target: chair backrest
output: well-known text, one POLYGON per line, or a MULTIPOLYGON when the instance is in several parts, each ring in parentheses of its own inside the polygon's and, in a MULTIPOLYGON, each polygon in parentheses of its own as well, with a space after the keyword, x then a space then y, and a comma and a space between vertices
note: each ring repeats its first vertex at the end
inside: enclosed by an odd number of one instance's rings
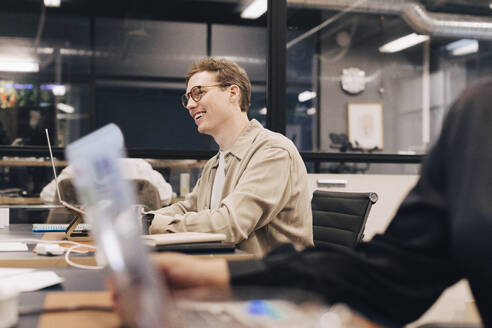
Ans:
POLYGON ((362 238, 366 221, 372 205, 378 200, 377 194, 372 192, 363 193, 339 192, 316 190, 313 194, 312 202, 313 224, 313 235, 314 243, 316 248, 346 247, 352 248, 356 246, 362 238))
MULTIPOLYGON (((147 180, 143 179, 133 179, 131 181, 135 189, 137 197, 138 204, 145 205, 145 210, 155 210, 161 208, 161 204, 160 195, 158 189, 151 183, 147 180)), ((62 200, 72 204, 78 204, 78 201, 75 189, 72 182, 72 179, 64 179, 59 182, 59 186, 62 200)))
MULTIPOLYGON (((162 207, 159 191, 154 185, 147 180, 141 179, 135 179, 131 180, 136 192, 138 204, 144 205, 145 211, 154 210, 158 209, 162 207)), ((72 179, 64 179, 59 182, 60 193, 62 200, 70 204, 76 205, 79 204, 77 197, 76 191, 72 182, 72 179)), ((47 223, 68 223, 71 219, 71 213, 65 209, 51 209, 48 215, 47 223)))

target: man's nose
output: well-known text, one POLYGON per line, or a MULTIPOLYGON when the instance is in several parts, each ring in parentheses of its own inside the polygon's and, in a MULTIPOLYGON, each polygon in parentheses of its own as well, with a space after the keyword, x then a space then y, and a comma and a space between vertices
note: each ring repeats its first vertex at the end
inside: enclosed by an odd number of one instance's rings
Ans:
POLYGON ((190 97, 187 102, 186 108, 189 110, 195 108, 197 104, 197 102, 192 99, 194 98, 190 97))

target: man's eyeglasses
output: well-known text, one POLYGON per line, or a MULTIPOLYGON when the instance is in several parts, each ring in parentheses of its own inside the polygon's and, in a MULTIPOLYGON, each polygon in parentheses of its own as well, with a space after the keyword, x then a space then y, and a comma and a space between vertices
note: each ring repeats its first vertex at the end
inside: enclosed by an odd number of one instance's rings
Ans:
POLYGON ((207 91, 203 89, 205 88, 216 87, 225 87, 231 85, 222 83, 221 84, 205 85, 201 85, 195 86, 187 93, 182 95, 181 101, 184 108, 187 108, 187 106, 190 96, 195 102, 199 102, 203 96, 206 92, 207 91))

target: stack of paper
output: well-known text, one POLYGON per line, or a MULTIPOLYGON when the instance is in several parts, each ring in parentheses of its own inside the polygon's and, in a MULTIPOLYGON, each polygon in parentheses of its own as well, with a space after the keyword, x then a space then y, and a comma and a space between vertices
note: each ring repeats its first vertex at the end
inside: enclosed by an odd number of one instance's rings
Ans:
POLYGON ((28 248, 26 243, 16 242, 0 242, 0 251, 10 252, 15 251, 28 251, 28 248))
POLYGON ((0 285, 7 285, 14 288, 20 292, 26 292, 35 291, 47 287, 61 283, 64 280, 54 272, 50 271, 39 271, 32 269, 3 268, 2 268, 0 268, 0 285))
POLYGON ((224 234, 210 233, 188 232, 181 232, 179 233, 159 234, 147 235, 141 236, 144 243, 150 246, 163 245, 170 245, 192 243, 219 242, 225 241, 226 237, 224 234))

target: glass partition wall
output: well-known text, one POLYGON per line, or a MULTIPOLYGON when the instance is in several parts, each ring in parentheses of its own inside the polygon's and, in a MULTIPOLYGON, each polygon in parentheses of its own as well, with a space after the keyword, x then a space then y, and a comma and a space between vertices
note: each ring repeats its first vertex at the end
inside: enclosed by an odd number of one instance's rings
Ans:
POLYGON ((0 11, 0 57, 6 67, 0 67, 0 92, 1 100, 0 121, 3 125, 2 144, 11 144, 17 139, 16 145, 45 145, 45 139, 36 135, 45 128, 50 128, 57 146, 64 146, 83 135, 109 122, 116 122, 123 130, 128 148, 215 149, 212 139, 199 134, 180 103, 180 97, 184 90, 184 78, 192 62, 205 56, 220 56, 236 61, 246 69, 253 83, 253 94, 251 116, 265 122, 266 51, 267 47, 266 19, 261 17, 255 20, 241 19, 242 2, 191 1, 170 1, 139 4, 113 1, 106 11, 88 1, 61 1, 60 7, 45 7, 42 1, 18 1, 16 5, 4 6, 0 11), (198 10, 200 15, 190 8, 198 10))
MULTIPOLYGON (((213 155, 217 147, 210 137, 199 134, 179 99, 184 90, 184 76, 193 61, 204 56, 221 56, 235 61, 246 69, 252 82, 252 105, 248 115, 268 127, 287 135, 300 150, 310 172, 359 173, 416 173, 421 159, 439 134, 441 123, 449 106, 464 88, 488 75, 492 67, 491 54, 490 9, 487 1, 431 0, 420 1, 348 0, 269 0, 269 12, 264 9, 254 18, 242 18, 243 13, 254 1, 248 0, 105 1, 104 7, 93 1, 61 1, 59 7, 46 7, 41 0, 4 0, 0 13, 0 190, 14 188, 35 197, 52 177, 48 167, 37 162, 47 155, 43 130, 49 128, 57 157, 62 160, 65 145, 109 122, 115 122, 122 128, 131 157, 202 161, 213 155), (406 45, 396 50, 388 43, 410 35, 406 45), (18 155, 28 162, 11 161, 18 155)), ((179 174, 187 169, 189 163, 161 162, 155 165, 173 184, 174 190, 179 191, 179 174)), ((191 176, 190 186, 199 174, 199 165, 191 176)))
MULTIPOLYGON (((488 27, 492 23, 490 7, 481 1, 457 6, 458 1, 345 1, 287 0, 287 115, 286 133, 301 150, 319 152, 341 152, 363 154, 425 154, 440 133, 441 124, 448 108, 464 88, 485 77, 490 69, 492 29, 488 27)), ((339 164, 321 164, 321 171, 339 173, 365 172, 380 173, 393 173, 418 172, 418 165, 374 165, 367 170, 359 170, 351 165, 341 169, 339 164)))
MULTIPOLYGON (((122 130, 131 156, 177 160, 153 160, 152 165, 170 181, 179 197, 179 175, 184 172, 189 173, 191 186, 196 182, 203 160, 210 157, 218 148, 211 137, 198 133, 193 121, 179 101, 185 89, 185 76, 192 62, 206 56, 217 56, 233 60, 246 69, 252 82, 252 104, 249 115, 266 125, 267 32, 266 23, 266 7, 253 18, 241 18, 242 13, 249 5, 248 1, 201 1, 193 0, 126 2, 108 0, 103 6, 92 1, 77 1, 61 0, 59 6, 48 7, 43 0, 7 1, 0 8, 0 147, 5 146, 0 154, 0 190, 8 190, 7 195, 21 194, 38 197, 41 190, 53 177, 49 163, 39 164, 37 160, 48 155, 44 128, 49 129, 56 156, 63 160, 63 147, 84 135, 110 122, 116 123, 122 130)), ((58 169, 62 168, 67 164, 60 160, 58 169)))

